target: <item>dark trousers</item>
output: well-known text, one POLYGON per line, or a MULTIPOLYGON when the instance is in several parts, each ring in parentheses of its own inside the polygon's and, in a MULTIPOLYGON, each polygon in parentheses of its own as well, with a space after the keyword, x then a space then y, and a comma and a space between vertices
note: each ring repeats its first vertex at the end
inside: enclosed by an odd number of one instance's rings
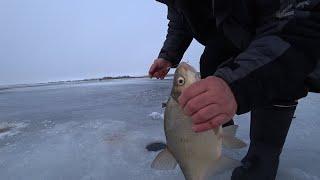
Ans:
MULTIPOLYGON (((247 155, 243 158, 242 163, 246 165, 252 166, 252 168, 247 175, 247 180, 253 180, 257 179, 264 180, 275 180, 278 169, 280 155, 282 151, 291 122, 293 118, 297 103, 295 102, 290 102, 291 104, 286 103, 286 105, 272 105, 256 109, 251 111, 250 138, 250 144, 249 149, 247 155)), ((234 177, 235 180, 242 179, 234 177)))
MULTIPOLYGON (((242 161, 244 163, 248 161, 253 162, 256 169, 247 179, 274 180, 277 172, 279 161, 279 157, 283 148, 288 131, 296 108, 296 104, 295 100, 286 100, 284 101, 275 102, 269 105, 255 109, 251 111, 250 138, 250 146, 247 154, 242 161)), ((219 65, 223 63, 239 53, 240 52, 224 39, 220 38, 208 43, 200 59, 200 70, 201 78, 205 78, 214 74, 219 65)), ((233 124, 232 119, 230 122, 224 125, 225 126, 233 124)))

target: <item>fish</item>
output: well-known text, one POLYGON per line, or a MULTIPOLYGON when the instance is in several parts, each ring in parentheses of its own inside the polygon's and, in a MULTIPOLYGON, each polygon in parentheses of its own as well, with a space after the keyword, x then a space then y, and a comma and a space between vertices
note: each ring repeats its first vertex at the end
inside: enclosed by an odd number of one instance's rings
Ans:
POLYGON ((222 145, 228 148, 242 148, 246 146, 246 144, 235 136, 238 126, 234 125, 223 128, 221 126, 214 129, 198 133, 192 131, 192 121, 191 117, 184 114, 182 109, 178 103, 178 99, 184 89, 188 87, 193 83, 200 80, 199 73, 190 65, 182 61, 177 68, 174 74, 172 90, 169 99, 166 104, 164 115, 164 129, 167 145, 165 149, 160 152, 152 162, 151 167, 158 170, 174 170, 179 163, 179 165, 186 180, 205 180, 214 175, 218 174, 235 167, 239 166, 240 162, 222 155, 222 145))

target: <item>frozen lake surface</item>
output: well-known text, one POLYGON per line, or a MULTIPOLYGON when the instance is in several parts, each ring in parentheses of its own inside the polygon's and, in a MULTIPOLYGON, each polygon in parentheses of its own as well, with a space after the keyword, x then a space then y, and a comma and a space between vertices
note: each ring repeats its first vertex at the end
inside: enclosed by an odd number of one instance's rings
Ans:
MULTIPOLYGON (((164 141, 161 103, 167 100, 171 86, 171 80, 163 80, 136 79, 132 80, 116 80, 98 83, 94 83, 23 88, 0 91, 0 133, 0 179, 7 180, 139 180, 184 180, 179 168, 172 171, 157 171, 150 168, 150 164, 157 153, 145 151, 145 145, 153 141, 164 141)), ((311 94, 306 98, 301 100, 284 148, 277 180, 320 180, 320 95, 311 94)), ((240 125, 237 136, 249 143, 249 115, 236 116, 236 123, 240 125)), ((246 149, 224 152, 239 160, 246 154, 246 149)), ((229 179, 231 171, 217 176, 213 179, 229 179)))

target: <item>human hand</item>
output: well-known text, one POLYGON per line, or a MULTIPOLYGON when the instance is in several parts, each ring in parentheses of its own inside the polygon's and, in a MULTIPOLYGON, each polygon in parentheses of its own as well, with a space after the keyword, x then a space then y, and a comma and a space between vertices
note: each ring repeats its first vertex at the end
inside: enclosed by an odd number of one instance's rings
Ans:
POLYGON ((222 79, 214 76, 210 76, 191 85, 183 91, 178 100, 186 115, 190 116, 192 117, 193 125, 192 129, 196 132, 200 132, 215 128, 231 120, 236 113, 237 107, 237 103, 235 98, 228 84, 222 79))
POLYGON ((154 62, 151 66, 149 72, 149 76, 150 78, 155 77, 158 79, 164 79, 164 78, 167 74, 172 66, 172 63, 162 58, 157 58, 159 59, 154 60, 154 62))

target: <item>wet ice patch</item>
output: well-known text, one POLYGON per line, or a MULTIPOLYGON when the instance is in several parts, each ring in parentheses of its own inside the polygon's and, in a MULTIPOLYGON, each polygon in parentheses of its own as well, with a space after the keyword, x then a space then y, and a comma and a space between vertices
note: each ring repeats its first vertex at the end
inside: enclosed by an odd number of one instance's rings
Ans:
POLYGON ((6 123, 2 123, 1 125, 0 123, 0 133, 5 133, 11 130, 14 126, 9 125, 11 124, 6 123))
POLYGON ((21 129, 26 127, 28 125, 25 123, 13 123, 4 122, 0 123, 0 139, 2 139, 6 137, 13 136, 19 134, 21 129))
POLYGON ((163 120, 164 118, 164 114, 162 114, 157 112, 153 112, 149 114, 149 117, 153 120, 163 120))

